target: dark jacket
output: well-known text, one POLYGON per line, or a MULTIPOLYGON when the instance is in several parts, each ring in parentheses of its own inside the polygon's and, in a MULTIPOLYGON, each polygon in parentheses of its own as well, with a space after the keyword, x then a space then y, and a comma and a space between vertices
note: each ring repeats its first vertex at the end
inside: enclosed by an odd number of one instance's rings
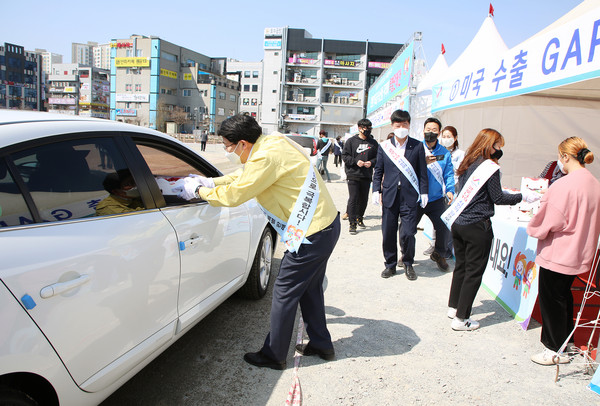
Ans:
MULTIPOLYGON (((392 207, 399 191, 403 194, 405 201, 416 206, 419 199, 420 194, 428 194, 428 176, 424 150, 422 142, 408 136, 406 143, 405 157, 413 168, 418 180, 420 193, 418 193, 408 180, 396 165, 388 156, 382 148, 379 148, 373 179, 373 192, 382 192, 382 202, 384 207, 392 207), (397 187, 400 183, 401 187, 397 187)), ((396 140, 394 136, 391 141, 394 146, 396 145, 396 140)))
POLYGON ((357 135, 355 135, 346 141, 342 153, 342 159, 345 165, 346 178, 352 180, 365 179, 371 179, 373 174, 373 169, 377 161, 378 143, 371 136, 364 140, 357 135), (371 162, 371 168, 360 167, 356 164, 359 160, 371 162))
MULTIPOLYGON (((317 143, 317 150, 320 151, 322 150, 330 139, 328 138, 319 138, 319 139, 317 143)), ((321 154, 326 156, 332 152, 335 140, 331 140, 329 147, 321 154)))
MULTIPOLYGON (((521 193, 512 194, 502 190, 500 179, 500 171, 498 170, 492 175, 473 197, 471 201, 457 218, 453 224, 464 225, 473 224, 480 221, 489 219, 495 214, 494 205, 513 205, 519 203, 522 199, 521 193)), ((467 168, 466 172, 459 176, 458 183, 461 190, 471 175, 484 160, 481 156, 467 168)))

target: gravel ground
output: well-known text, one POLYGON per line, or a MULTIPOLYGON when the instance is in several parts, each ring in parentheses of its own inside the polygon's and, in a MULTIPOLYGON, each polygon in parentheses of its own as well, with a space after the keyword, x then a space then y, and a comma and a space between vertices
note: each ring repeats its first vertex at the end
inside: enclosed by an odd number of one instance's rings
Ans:
MULTIPOLYGON (((394 278, 382 279, 379 275, 384 268, 381 247, 380 211, 370 204, 365 217, 366 229, 353 236, 348 233, 348 223, 344 221, 340 239, 329 263, 325 296, 327 317, 337 356, 335 361, 327 362, 317 357, 301 357, 298 372, 304 405, 434 405, 600 405, 600 397, 586 388, 591 379, 580 356, 570 364, 560 366, 559 380, 555 383, 556 367, 546 367, 531 363, 529 356, 544 349, 539 341, 540 327, 534 320, 526 332, 482 289, 475 300, 472 317, 481 323, 481 328, 473 332, 454 332, 446 315, 451 273, 443 273, 422 253, 429 243, 421 231, 417 234, 416 281, 409 282, 401 271, 394 278)), ((106 401, 105 405, 153 404, 160 405, 283 405, 294 377, 293 343, 291 343, 287 370, 281 371, 251 367, 242 360, 243 352, 258 350, 268 330, 270 297, 257 302, 249 302, 234 297, 222 305, 106 401)), ((339 169, 329 163, 333 183, 326 184, 340 212, 346 211, 347 187, 339 176, 339 169)), ((206 156, 226 173, 230 168, 223 158, 223 150, 217 145, 209 145, 206 156)), ((278 267, 282 252, 281 243, 277 250, 274 265, 278 267)))

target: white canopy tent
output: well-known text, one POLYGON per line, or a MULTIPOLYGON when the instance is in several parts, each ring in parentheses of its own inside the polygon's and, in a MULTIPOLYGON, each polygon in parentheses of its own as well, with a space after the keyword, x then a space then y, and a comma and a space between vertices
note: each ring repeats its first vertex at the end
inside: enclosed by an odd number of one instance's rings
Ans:
POLYGON ((597 134, 600 124, 600 5, 598 1, 587 0, 558 20, 529 39, 507 51, 484 59, 476 55, 452 65, 445 80, 433 86, 433 110, 445 125, 453 125, 458 129, 461 146, 466 149, 482 128, 494 128, 502 133, 506 141, 504 157, 501 162, 504 186, 519 187, 522 176, 537 176, 548 162, 557 158, 557 145, 568 136, 580 136, 587 142, 590 150, 596 153, 597 162, 588 167, 596 177, 600 177, 600 138, 597 134), (475 79, 480 77, 479 88, 475 89, 475 79), (504 72, 506 79, 498 80, 504 72))

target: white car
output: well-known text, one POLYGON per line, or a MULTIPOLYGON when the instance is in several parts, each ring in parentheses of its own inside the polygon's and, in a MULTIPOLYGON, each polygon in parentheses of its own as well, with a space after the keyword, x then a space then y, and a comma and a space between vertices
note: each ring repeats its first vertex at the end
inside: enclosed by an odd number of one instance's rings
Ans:
POLYGON ((265 295, 269 282, 276 234, 254 200, 233 208, 212 207, 203 201, 182 201, 167 186, 190 174, 221 176, 218 170, 182 143, 157 131, 105 120, 0 109, 0 404, 45 405, 77 405, 98 404, 140 370, 212 310, 237 291, 247 297, 257 299, 265 295), (139 193, 139 197, 114 199, 104 187, 126 172, 139 193))

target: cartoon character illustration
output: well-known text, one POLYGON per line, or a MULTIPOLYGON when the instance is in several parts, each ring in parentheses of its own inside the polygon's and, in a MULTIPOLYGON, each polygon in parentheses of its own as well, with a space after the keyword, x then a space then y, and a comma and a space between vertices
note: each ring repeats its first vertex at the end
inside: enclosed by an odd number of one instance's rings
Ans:
POLYGON ((533 281, 537 275, 537 270, 535 262, 531 261, 527 263, 525 271, 523 275, 523 297, 526 299, 530 291, 531 285, 533 281))
POLYGON ((522 278, 527 265, 526 256, 520 252, 516 256, 513 271, 513 276, 515 276, 515 280, 513 286, 517 291, 521 283, 522 278))

